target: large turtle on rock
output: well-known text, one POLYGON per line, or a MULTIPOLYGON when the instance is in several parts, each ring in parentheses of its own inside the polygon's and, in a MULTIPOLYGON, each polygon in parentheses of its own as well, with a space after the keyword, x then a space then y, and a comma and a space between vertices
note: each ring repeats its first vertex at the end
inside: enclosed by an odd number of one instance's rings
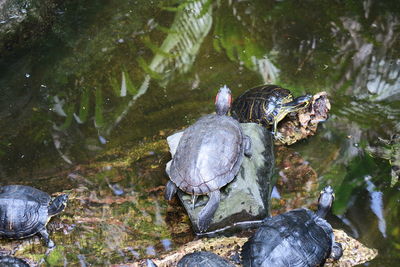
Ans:
POLYGON ((0 186, 0 238, 19 239, 31 236, 39 233, 48 247, 54 247, 55 244, 49 237, 46 226, 51 217, 58 214, 63 211, 66 206, 68 198, 68 194, 63 194, 53 199, 47 193, 29 186, 19 185, 0 186))
POLYGON ((262 225, 253 236, 243 245, 242 254, 243 266, 250 267, 284 267, 288 266, 297 267, 311 267, 323 265, 326 259, 330 257, 337 260, 342 256, 342 247, 340 243, 335 242, 332 227, 324 218, 329 210, 334 199, 333 189, 328 185, 321 193, 319 201, 317 214, 307 209, 296 209, 264 220, 262 225))
POLYGON ((242 128, 237 120, 227 116, 232 100, 230 89, 225 86, 219 89, 215 102, 216 108, 216 114, 210 114, 202 117, 184 131, 182 136, 179 141, 176 151, 169 169, 168 174, 171 180, 166 184, 165 198, 170 201, 178 188, 185 192, 194 196, 201 195, 208 195, 209 199, 205 207, 200 211, 197 225, 200 232, 204 232, 208 227, 219 204, 220 198, 220 188, 232 181, 239 171, 244 155, 251 156, 251 141, 249 137, 243 134, 242 128))

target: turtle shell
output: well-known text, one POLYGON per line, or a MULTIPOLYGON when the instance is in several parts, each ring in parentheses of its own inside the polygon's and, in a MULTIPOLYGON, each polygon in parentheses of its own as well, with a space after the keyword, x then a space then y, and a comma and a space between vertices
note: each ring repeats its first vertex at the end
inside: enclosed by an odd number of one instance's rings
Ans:
POLYGON ((185 255, 182 259, 178 262, 177 267, 234 267, 234 265, 230 263, 226 260, 219 256, 213 253, 205 251, 200 251, 202 252, 196 252, 185 255))
POLYGON ((330 254, 333 242, 333 230, 329 223, 319 217, 312 211, 305 209, 297 209, 277 216, 265 219, 262 225, 257 231, 254 236, 245 243, 242 249, 243 266, 261 266, 259 267, 273 266, 277 267, 284 266, 318 266, 324 263, 330 254))
POLYGON ((9 256, 0 256, 0 266, 5 267, 29 267, 29 264, 25 261, 21 259, 9 256))
POLYGON ((224 116, 212 114, 202 117, 192 125, 185 130, 180 140, 175 154, 172 160, 170 171, 170 179, 183 191, 190 194, 200 195, 209 193, 219 189, 233 180, 235 176, 238 172, 243 159, 244 151, 243 133, 240 124, 234 119, 228 116, 224 116))
POLYGON ((0 236, 4 238, 18 239, 34 235, 44 227, 45 227, 48 221, 48 207, 51 200, 51 197, 46 193, 37 189, 27 186, 18 185, 0 186, 0 236))
POLYGON ((241 122, 253 122, 269 126, 273 123, 279 112, 282 104, 292 101, 293 98, 289 90, 276 85, 263 85, 248 90, 238 97, 233 101, 231 112, 233 117, 237 119, 241 122))

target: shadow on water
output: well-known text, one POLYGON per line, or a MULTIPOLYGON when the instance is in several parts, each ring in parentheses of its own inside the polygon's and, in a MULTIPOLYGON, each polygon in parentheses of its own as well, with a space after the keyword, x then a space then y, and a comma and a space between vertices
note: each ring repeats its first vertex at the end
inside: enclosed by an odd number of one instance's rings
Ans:
MULTIPOLYGON (((399 1, 317 1, 313 2, 283 1, 141 1, 123 0, 116 4, 110 1, 86 1, 62 3, 54 6, 54 17, 31 42, 15 42, 13 46, 1 48, 0 149, 0 184, 26 184, 51 192, 70 191, 71 199, 68 209, 50 224, 58 248, 44 258, 45 249, 37 246, 38 240, 11 242, 1 241, 2 250, 8 251, 15 245, 21 245, 16 255, 52 265, 73 264, 108 264, 129 262, 169 250, 193 239, 187 217, 177 201, 169 204, 163 200, 163 185, 168 181, 163 168, 170 157, 165 140, 166 136, 190 124, 201 115, 213 112, 213 98, 218 87, 227 84, 236 97, 245 90, 263 83, 275 83, 291 89, 295 95, 328 91, 332 103, 331 118, 319 128, 317 135, 290 147, 313 169, 315 180, 304 205, 311 205, 317 190, 330 183, 336 190, 333 223, 369 246, 379 249, 379 255, 369 266, 389 265, 399 261, 400 235, 398 220, 400 214, 398 173, 400 152, 398 140, 392 138, 399 130, 400 106, 399 1)), ((299 203, 288 200, 286 208, 296 208, 299 203)), ((306 189, 300 186, 292 190, 301 192, 306 189)), ((282 180, 285 173, 278 169, 282 180)))

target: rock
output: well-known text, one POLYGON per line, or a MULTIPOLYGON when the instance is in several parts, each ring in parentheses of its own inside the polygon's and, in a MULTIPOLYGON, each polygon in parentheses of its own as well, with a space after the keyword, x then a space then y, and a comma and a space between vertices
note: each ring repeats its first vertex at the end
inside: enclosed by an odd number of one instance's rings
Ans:
MULTIPOLYGON (((229 231, 235 228, 245 228, 257 225, 258 222, 269 215, 269 200, 273 185, 271 179, 273 172, 275 160, 273 150, 272 135, 268 130, 261 126, 254 123, 241 123, 244 134, 250 136, 252 143, 252 158, 245 157, 238 174, 233 181, 221 189, 221 201, 212 221, 208 229, 209 233, 202 233, 201 235, 208 235, 216 232, 229 231)), ((186 210, 192 223, 193 229, 196 233, 200 235, 197 224, 198 214, 207 202, 208 196, 199 196, 193 210, 192 196, 179 190, 178 196, 186 210)), ((182 131, 166 138, 170 148, 176 148, 182 133, 182 131)), ((172 162, 168 162, 166 168, 167 174, 171 163, 172 162)), ((176 151, 171 149, 172 157, 176 151)))
MULTIPOLYGON (((198 251, 211 251, 222 257, 234 264, 236 263, 232 259, 236 254, 240 253, 240 249, 249 238, 232 236, 233 237, 204 238, 190 242, 180 247, 175 250, 162 255, 158 258, 153 259, 154 263, 159 267, 177 266, 176 264, 184 255, 198 251)), ((347 234, 343 230, 333 229, 336 241, 341 243, 343 248, 343 255, 337 262, 330 259, 327 260, 325 267, 348 267, 362 264, 372 260, 378 255, 378 251, 367 247, 347 234)), ((142 266, 143 260, 133 264, 133 266, 142 266)), ((236 266, 242 266, 237 264, 236 264, 236 266)))
POLYGON ((31 44, 34 39, 43 34, 55 18, 57 14, 55 12, 56 7, 61 4, 54 0, 0 0, 0 39, 2 44, 0 47, 0 51, 2 55, 12 48, 19 46, 24 47, 31 44))
POLYGON ((378 250, 373 248, 369 248, 365 246, 361 243, 355 239, 346 234, 343 230, 338 230, 334 229, 335 241, 341 243, 343 250, 343 254, 341 258, 337 261, 333 261, 331 258, 327 259, 325 266, 344 267, 359 265, 370 261, 374 259, 378 254, 378 250))
POLYGON ((14 27, 23 21, 27 16, 26 6, 27 6, 31 5, 30 1, 3 0, 1 1, 0 2, 0 22, 1 24, 0 33, 8 32, 12 30, 13 26, 14 27))

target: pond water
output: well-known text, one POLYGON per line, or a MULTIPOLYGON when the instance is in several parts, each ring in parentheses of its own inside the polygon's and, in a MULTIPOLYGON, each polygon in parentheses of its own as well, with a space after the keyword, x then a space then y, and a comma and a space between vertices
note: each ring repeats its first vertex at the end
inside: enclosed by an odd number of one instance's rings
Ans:
MULTIPOLYGON (((295 96, 307 93, 328 92, 332 106, 330 119, 320 126, 316 135, 291 146, 317 173, 317 190, 330 183, 336 191, 336 200, 330 220, 336 228, 342 228, 366 245, 379 250, 379 255, 367 266, 388 266, 400 262, 400 186, 395 181, 400 148, 394 134, 400 132, 400 6, 398 1, 218 1, 206 0, 184 1, 103 1, 68 1, 54 8, 54 18, 39 35, 4 49, 0 61, 0 126, 0 184, 26 184, 50 192, 73 191, 72 205, 53 225, 57 230, 53 234, 58 249, 44 260, 47 264, 58 265, 62 263, 103 265, 128 262, 164 251, 193 239, 188 221, 178 203, 167 204, 162 197, 162 186, 168 181, 163 169, 169 157, 165 141, 167 135, 185 127, 204 114, 214 112, 213 99, 218 88, 225 84, 230 87, 235 97, 251 87, 266 83, 278 84, 291 90, 295 96)), ((18 254, 39 261, 43 258, 43 250, 33 248, 30 243, 18 254)), ((316 190, 307 194, 311 200, 315 200, 316 190)))

